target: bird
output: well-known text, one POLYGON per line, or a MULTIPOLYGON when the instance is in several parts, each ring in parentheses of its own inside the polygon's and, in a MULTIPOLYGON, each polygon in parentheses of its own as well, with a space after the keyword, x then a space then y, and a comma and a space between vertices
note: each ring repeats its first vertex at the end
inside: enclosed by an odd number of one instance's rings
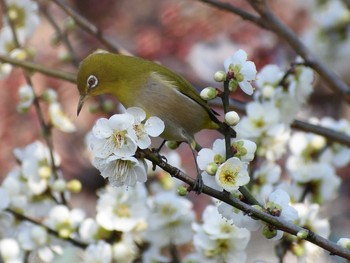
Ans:
MULTIPOLYGON (((142 58, 106 52, 94 52, 83 59, 79 66, 77 77, 77 86, 80 96, 77 111, 78 116, 86 100, 91 97, 103 94, 112 94, 125 108, 134 107, 138 107, 142 109, 146 112, 147 117, 156 116, 163 120, 165 128, 160 137, 167 141, 185 142, 190 145, 196 163, 195 151, 201 148, 195 140, 194 135, 198 132, 204 129, 215 129, 222 133, 228 132, 234 137, 236 132, 225 123, 220 121, 217 117, 218 113, 211 109, 205 100, 201 98, 199 93, 185 78, 164 66, 142 58)), ((193 189, 199 194, 202 190, 203 182, 196 162, 197 176, 193 189)))

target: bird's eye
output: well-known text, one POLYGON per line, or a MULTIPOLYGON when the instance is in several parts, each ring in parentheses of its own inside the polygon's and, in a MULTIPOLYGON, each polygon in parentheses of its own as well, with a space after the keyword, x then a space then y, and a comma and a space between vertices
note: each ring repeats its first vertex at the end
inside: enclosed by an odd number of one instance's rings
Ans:
POLYGON ((92 75, 90 75, 87 80, 87 87, 90 89, 95 88, 98 84, 98 80, 96 76, 92 75))

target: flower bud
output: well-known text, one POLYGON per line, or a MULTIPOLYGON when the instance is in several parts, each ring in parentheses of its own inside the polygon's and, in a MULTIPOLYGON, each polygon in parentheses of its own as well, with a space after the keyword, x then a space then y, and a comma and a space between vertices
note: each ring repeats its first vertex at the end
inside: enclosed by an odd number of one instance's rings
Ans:
POLYGON ((72 58, 69 52, 68 52, 64 50, 64 51, 59 52, 58 58, 60 62, 69 62, 73 59, 72 58))
POLYGON ((42 166, 38 169, 38 174, 40 178, 45 179, 49 179, 51 176, 52 172, 51 167, 50 167, 46 165, 42 166))
POLYGON ((213 163, 209 163, 206 168, 206 172, 210 175, 215 175, 217 171, 218 167, 218 165, 216 163, 212 162, 213 163))
POLYGON ((205 100, 211 100, 215 98, 216 98, 217 94, 217 90, 215 88, 211 87, 206 87, 208 88, 203 89, 200 93, 201 98, 205 100))
POLYGON ((272 229, 271 227, 266 225, 266 227, 265 225, 262 232, 264 236, 268 239, 272 239, 273 238, 277 235, 277 231, 276 229, 272 229))
POLYGON ((310 232, 306 229, 304 229, 300 230, 297 234, 297 237, 300 239, 306 239, 308 237, 309 233, 310 232))
POLYGON ((341 246, 347 249, 350 249, 350 239, 348 238, 341 238, 337 241, 337 245, 341 246))
POLYGON ((66 184, 65 180, 61 179, 57 179, 52 185, 52 187, 51 185, 52 190, 59 192, 64 192, 65 188, 66 188, 66 184))
POLYGON ((226 80, 226 73, 223 71, 217 71, 214 75, 214 80, 217 82, 222 82, 226 80))
POLYGON ((61 39, 60 35, 56 32, 51 36, 50 40, 50 44, 53 46, 57 46, 61 43, 61 39))
POLYGON ((263 98, 268 99, 269 99, 273 96, 274 92, 275 91, 273 86, 269 85, 265 85, 262 89, 262 94, 263 98))
POLYGON ((20 60, 24 60, 27 59, 28 56, 26 51, 22 49, 18 48, 15 49, 10 52, 10 57, 13 58, 20 60))
POLYGON ((230 126, 235 126, 240 120, 240 118, 238 114, 236 114, 238 113, 234 111, 230 111, 226 113, 224 119, 225 119, 225 123, 229 125, 230 126))
POLYGON ((74 28, 75 30, 76 25, 75 20, 71 17, 70 16, 68 17, 64 20, 64 26, 67 32, 69 32, 73 30, 74 28))
POLYGON ((178 142, 174 141, 166 141, 166 146, 170 149, 174 150, 178 148, 180 144, 178 142))
POLYGON ((102 108, 103 112, 109 113, 112 112, 113 108, 114 108, 114 104, 112 100, 105 100, 102 105, 102 108))
POLYGON ((73 193, 79 193, 81 191, 82 187, 82 185, 80 181, 76 179, 74 179, 67 182, 66 186, 67 190, 68 190, 73 193))
POLYGON ((187 188, 184 186, 180 186, 180 188, 179 186, 177 190, 178 194, 178 195, 182 196, 186 196, 188 192, 187 188))
POLYGON ((46 89, 44 93, 42 95, 42 99, 47 102, 50 103, 56 102, 57 100, 57 94, 55 90, 50 88, 46 89))

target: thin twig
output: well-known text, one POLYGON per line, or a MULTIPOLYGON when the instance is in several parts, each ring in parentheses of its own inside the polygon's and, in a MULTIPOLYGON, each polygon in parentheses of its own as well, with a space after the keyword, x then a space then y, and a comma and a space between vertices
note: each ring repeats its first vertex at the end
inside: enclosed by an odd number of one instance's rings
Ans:
POLYGON ((39 221, 26 215, 19 213, 11 209, 7 208, 8 209, 4 210, 10 213, 16 217, 19 220, 27 221, 39 226, 40 226, 47 230, 48 233, 53 235, 68 242, 72 243, 72 244, 81 248, 85 249, 89 244, 86 243, 82 241, 72 238, 69 237, 65 238, 61 237, 57 231, 43 224, 39 221))
POLYGON ((31 62, 15 59, 5 55, 0 55, 0 62, 7 63, 8 63, 15 66, 20 67, 30 72, 39 72, 45 75, 53 77, 60 79, 65 80, 72 83, 76 83, 76 75, 71 73, 66 72, 59 70, 49 68, 43 65, 31 62))
POLYGON ((267 26, 264 21, 260 17, 245 11, 231 4, 224 2, 213 0, 199 0, 202 2, 209 4, 218 8, 222 10, 225 10, 236 14, 242 18, 243 19, 251 22, 263 28, 269 29, 267 27, 267 26))
MULTIPOLYGON (((264 0, 246 0, 260 15, 259 20, 258 18, 259 23, 249 20, 255 24, 274 33, 289 44, 294 51, 303 58, 308 65, 315 70, 328 86, 335 92, 341 92, 346 101, 350 103, 350 89, 346 83, 342 80, 332 71, 326 66, 315 56, 311 52, 299 39, 296 34, 277 17, 271 10, 264 0)), ((245 19, 242 14, 236 11, 233 5, 219 1, 211 0, 198 0, 204 2, 216 7, 238 15, 245 19)))
MULTIPOLYGON (((323 136, 332 142, 336 142, 347 146, 350 147, 350 137, 343 133, 338 132, 328 128, 313 124, 300 120, 294 120, 291 124, 291 128, 295 129, 316 134, 323 136)), ((242 113, 246 114, 246 103, 236 100, 231 99, 230 103, 231 109, 242 113)), ((216 104, 210 104, 214 107, 215 107, 216 104)))
POLYGON ((282 39, 286 41, 293 49, 296 53, 300 55, 309 66, 314 69, 327 84, 336 92, 340 92, 345 95, 344 98, 350 103, 350 89, 344 81, 340 79, 337 75, 326 66, 315 56, 312 53, 300 40, 295 33, 274 14, 268 5, 266 1, 258 0, 247 0, 256 11, 260 14, 262 19, 268 24, 269 29, 282 39))
POLYGON ((40 9, 41 11, 47 19, 54 29, 59 39, 62 40, 62 41, 66 47, 71 57, 71 61, 74 66, 77 67, 79 66, 79 62, 80 62, 79 58, 77 56, 76 52, 75 52, 71 43, 67 35, 63 32, 61 30, 59 26, 54 18, 50 13, 46 4, 46 3, 40 5, 40 9))
MULTIPOLYGON (((268 224, 275 226, 278 229, 296 236, 301 231, 308 231, 308 235, 305 239, 314 244, 328 251, 333 255, 337 255, 350 260, 350 251, 334 243, 307 229, 303 228, 283 219, 271 215, 255 208, 224 192, 218 191, 205 185, 204 184, 202 192, 203 193, 222 201, 242 211, 246 214, 254 218, 260 219, 268 224)), ((137 154, 141 157, 149 160, 173 176, 186 183, 191 187, 195 185, 195 180, 177 168, 170 165, 161 158, 160 156, 153 153, 148 149, 144 150, 139 150, 137 154)))
POLYGON ((128 55, 130 55, 130 52, 113 42, 104 34, 102 30, 101 30, 86 19, 80 15, 80 14, 64 3, 64 1, 60 0, 51 0, 59 7, 68 15, 72 17, 75 21, 83 30, 92 35, 97 39, 111 51, 117 53, 128 55))

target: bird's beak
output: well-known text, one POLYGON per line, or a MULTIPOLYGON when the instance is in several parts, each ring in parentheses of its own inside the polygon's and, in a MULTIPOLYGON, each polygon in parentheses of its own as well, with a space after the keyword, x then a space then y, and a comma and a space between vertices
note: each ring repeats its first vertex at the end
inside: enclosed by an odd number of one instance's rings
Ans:
POLYGON ((84 103, 87 98, 87 96, 85 95, 81 95, 79 101, 77 109, 77 116, 78 116, 82 108, 84 103))

